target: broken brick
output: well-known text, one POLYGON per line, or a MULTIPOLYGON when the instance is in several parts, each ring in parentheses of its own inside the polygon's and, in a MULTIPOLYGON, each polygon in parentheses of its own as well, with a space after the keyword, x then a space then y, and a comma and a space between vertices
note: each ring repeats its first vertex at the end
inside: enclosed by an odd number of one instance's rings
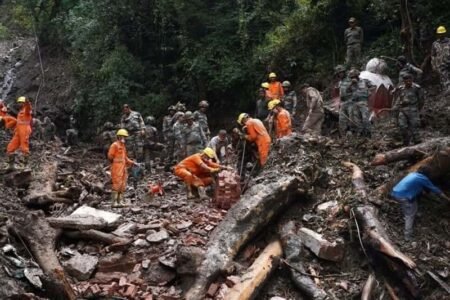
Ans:
POLYGON ((211 297, 215 297, 214 296, 218 290, 219 289, 219 285, 215 283, 214 283, 210 285, 207 292, 207 295, 211 297))

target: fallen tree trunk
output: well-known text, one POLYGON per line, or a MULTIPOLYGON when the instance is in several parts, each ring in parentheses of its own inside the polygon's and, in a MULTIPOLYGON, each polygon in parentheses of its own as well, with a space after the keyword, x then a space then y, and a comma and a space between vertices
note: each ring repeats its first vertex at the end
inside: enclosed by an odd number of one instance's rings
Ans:
POLYGON ((52 299, 71 300, 75 300, 76 296, 58 259, 54 250, 55 249, 56 241, 61 232, 51 227, 42 215, 38 213, 31 213, 13 212, 13 216, 8 225, 9 230, 12 234, 16 235, 27 244, 37 262, 46 276, 43 280, 44 287, 52 297, 52 299))
MULTIPOLYGON (((297 196, 299 187, 301 183, 297 177, 293 176, 280 177, 274 177, 273 183, 263 183, 253 186, 228 212, 226 216, 214 231, 207 245, 207 249, 204 260, 199 269, 193 285, 186 294, 186 300, 196 300, 203 299, 207 288, 212 281, 221 273, 226 272, 230 267, 234 258, 245 243, 259 231, 263 229, 265 225, 297 196)), ((302 184, 306 187, 306 183, 302 184)))
POLYGON ((268 244, 261 254, 257 258, 248 270, 248 272, 243 275, 240 280, 229 292, 225 297, 225 300, 244 300, 255 299, 256 296, 260 288, 269 277, 272 272, 276 267, 279 260, 273 259, 282 256, 282 249, 280 241, 276 240, 268 244))
POLYGON ((93 216, 85 215, 76 215, 72 216, 68 216, 56 218, 54 217, 47 218, 47 220, 52 227, 57 228, 69 229, 82 230, 97 229, 95 230, 103 229, 107 229, 110 225, 102 219, 93 216))
POLYGON ((426 142, 412 146, 402 148, 393 150, 382 154, 377 154, 371 163, 373 166, 389 164, 390 163, 402 160, 415 160, 420 159, 426 156, 432 155, 435 150, 439 148, 444 149, 448 148, 450 144, 450 137, 439 138, 431 139, 426 142))
POLYGON ((102 242, 108 245, 122 244, 126 244, 130 243, 130 240, 125 238, 120 237, 110 233, 107 233, 92 229, 88 230, 74 231, 64 231, 63 234, 68 237, 74 239, 85 239, 102 242))
POLYGON ((311 299, 322 300, 326 298, 327 296, 326 292, 317 286, 310 276, 304 275, 306 272, 301 259, 302 243, 301 239, 296 231, 295 223, 291 221, 280 227, 279 232, 281 239, 286 260, 290 268, 290 276, 294 284, 306 295, 311 299))

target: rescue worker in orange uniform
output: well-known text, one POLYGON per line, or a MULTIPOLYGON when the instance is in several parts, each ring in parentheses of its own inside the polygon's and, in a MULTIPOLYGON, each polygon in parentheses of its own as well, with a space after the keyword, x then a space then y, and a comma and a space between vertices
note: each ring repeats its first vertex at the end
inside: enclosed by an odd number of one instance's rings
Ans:
POLYGON ((32 108, 31 103, 26 97, 21 96, 17 100, 21 107, 17 116, 17 123, 15 128, 13 137, 7 147, 7 153, 8 157, 9 169, 15 169, 15 151, 20 148, 23 156, 23 162, 25 166, 28 164, 29 152, 29 140, 31 132, 32 112, 32 108))
POLYGON ((208 198, 205 187, 211 185, 213 182, 212 174, 217 173, 223 169, 232 169, 229 167, 220 165, 212 161, 215 157, 215 151, 211 148, 207 147, 202 151, 187 157, 177 164, 174 169, 174 174, 183 180, 186 186, 188 199, 192 199, 196 197, 193 194, 193 187, 197 188, 201 200, 209 199, 208 198))
POLYGON ((248 117, 250 116, 246 113, 241 113, 238 118, 237 123, 246 127, 246 132, 245 139, 256 144, 258 149, 259 157, 259 163, 261 167, 264 166, 267 161, 268 156, 270 149, 271 140, 270 136, 262 122, 258 119, 248 117))
POLYGON ((117 140, 110 147, 108 153, 108 158, 111 163, 111 168, 112 190, 111 195, 112 207, 116 207, 127 206, 124 199, 124 195, 126 188, 127 184, 128 174, 127 168, 138 163, 128 158, 125 142, 125 138, 129 136, 128 131, 124 129, 119 129, 116 134, 117 140))
POLYGON ((273 114, 272 118, 273 116, 275 123, 275 133, 277 138, 281 138, 285 136, 290 135, 292 132, 292 125, 290 113, 285 109, 281 106, 281 102, 279 99, 275 99, 268 103, 268 108, 273 114))
POLYGON ((7 129, 14 129, 16 126, 17 122, 16 118, 13 117, 8 115, 4 115, 6 116, 0 116, 0 126, 4 124, 6 130, 7 129))
POLYGON ((267 107, 267 103, 271 100, 274 99, 275 96, 272 94, 270 90, 269 91, 270 86, 268 82, 265 82, 261 84, 261 88, 264 89, 265 95, 266 105, 267 107))
POLYGON ((282 98, 284 95, 284 90, 281 82, 277 81, 277 75, 273 72, 269 74, 269 91, 273 98, 271 99, 282 99, 282 98))

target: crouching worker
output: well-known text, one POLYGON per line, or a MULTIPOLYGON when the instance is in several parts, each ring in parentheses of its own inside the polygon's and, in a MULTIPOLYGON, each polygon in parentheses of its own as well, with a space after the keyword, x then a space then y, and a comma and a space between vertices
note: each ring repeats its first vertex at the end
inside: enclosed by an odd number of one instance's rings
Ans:
POLYGON ((417 213, 418 207, 418 198, 423 190, 429 191, 438 195, 445 200, 450 201, 450 198, 445 195, 441 190, 432 183, 428 177, 429 171, 427 167, 423 166, 416 172, 410 173, 394 186, 393 190, 391 192, 391 196, 397 201, 401 203, 405 222, 404 231, 405 240, 410 241, 413 237, 413 227, 414 219, 417 213))
POLYGON ((237 123, 244 127, 247 134, 243 137, 248 141, 256 144, 258 150, 259 158, 259 164, 261 168, 266 164, 270 150, 271 140, 270 136, 263 124, 259 119, 252 118, 246 113, 241 113, 238 118, 237 123))
POLYGON ((112 190, 111 195, 112 207, 119 207, 127 205, 124 199, 124 194, 126 190, 128 176, 128 172, 127 168, 137 164, 136 162, 128 158, 125 142, 125 138, 129 136, 127 130, 123 129, 119 129, 116 134, 117 140, 110 147, 108 153, 108 158, 111 163, 111 168, 112 190))
POLYGON ((212 162, 211 159, 215 158, 215 153, 213 149, 209 148, 205 148, 202 152, 189 156, 177 164, 174 169, 174 174, 183 180, 186 186, 188 199, 192 199, 195 198, 193 194, 193 187, 197 188, 201 200, 209 199, 208 198, 205 187, 211 185, 213 182, 212 174, 217 173, 223 169, 232 169, 232 168, 212 162))

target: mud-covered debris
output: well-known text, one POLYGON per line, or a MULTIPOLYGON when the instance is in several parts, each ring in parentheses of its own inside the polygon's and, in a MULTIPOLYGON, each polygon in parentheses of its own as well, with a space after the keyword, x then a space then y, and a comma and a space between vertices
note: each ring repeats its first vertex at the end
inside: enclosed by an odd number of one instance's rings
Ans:
POLYGON ((168 233, 165 229, 161 229, 160 231, 149 234, 146 238, 147 241, 151 243, 158 243, 168 239, 169 238, 169 234, 168 233))
POLYGON ((344 244, 343 239, 337 239, 332 242, 327 241, 322 235, 307 228, 304 227, 299 230, 299 235, 304 245, 320 258, 328 260, 337 262, 342 260, 344 256, 345 252, 345 248, 344 244))
POLYGON ((147 248, 150 244, 144 239, 138 239, 133 242, 133 244, 134 246, 140 248, 147 248))
POLYGON ((109 226, 113 226, 117 225, 120 221, 122 216, 118 214, 102 210, 97 209, 84 205, 79 208, 72 213, 71 216, 91 216, 102 219, 109 226))
POLYGON ((97 257, 85 254, 80 254, 78 253, 67 261, 63 263, 66 270, 70 275, 80 280, 88 280, 91 276, 95 269, 98 263, 98 259, 97 257))

